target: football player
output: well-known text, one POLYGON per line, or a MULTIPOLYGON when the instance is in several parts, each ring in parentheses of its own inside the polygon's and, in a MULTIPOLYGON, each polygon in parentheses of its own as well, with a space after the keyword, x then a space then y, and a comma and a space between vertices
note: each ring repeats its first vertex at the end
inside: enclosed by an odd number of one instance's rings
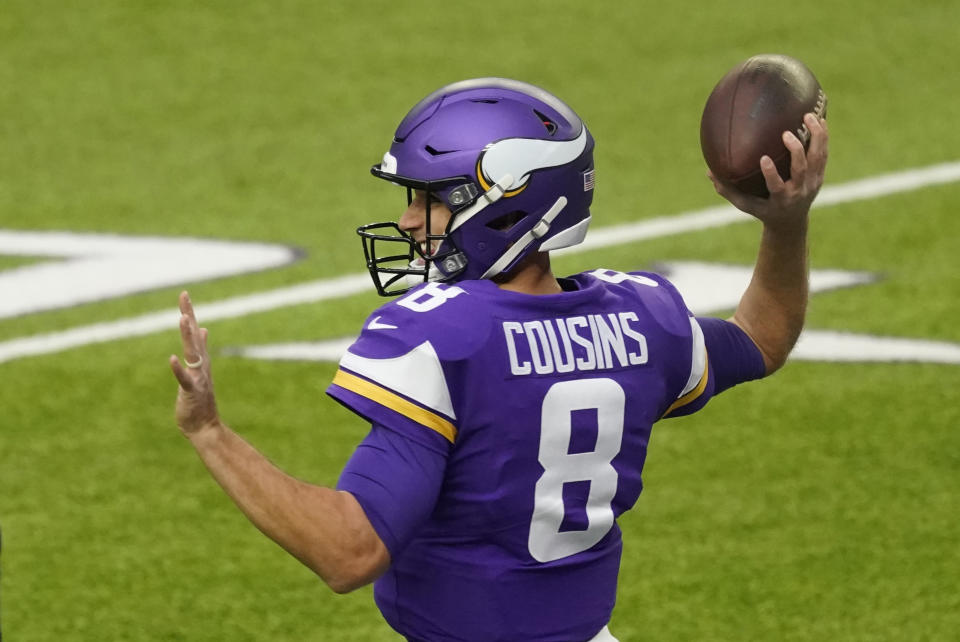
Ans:
POLYGON ((769 375, 783 365, 802 328, 807 298, 807 222, 810 206, 821 185, 827 158, 827 126, 811 114, 805 119, 813 137, 808 151, 792 133, 783 134, 792 158, 790 181, 781 179, 769 157, 760 162, 771 197, 753 198, 715 182, 717 192, 764 223, 754 276, 731 319, 695 318, 671 283, 658 274, 597 269, 557 279, 548 252, 581 243, 587 232, 594 189, 593 137, 573 109, 543 89, 515 80, 488 78, 455 83, 430 94, 408 112, 373 175, 405 189, 407 204, 398 221, 365 225, 359 229, 374 285, 381 294, 399 296, 374 311, 342 360, 327 393, 372 425, 332 489, 306 484, 283 473, 234 433, 219 417, 213 393, 205 329, 198 328, 187 293, 180 295, 184 367, 175 356, 169 362, 180 385, 176 420, 218 482, 256 525, 341 593, 375 581, 375 600, 389 624, 409 640, 614 640, 607 627, 614 606, 621 551, 618 517, 637 502, 651 429, 656 420, 697 412, 713 396, 739 383, 769 375))

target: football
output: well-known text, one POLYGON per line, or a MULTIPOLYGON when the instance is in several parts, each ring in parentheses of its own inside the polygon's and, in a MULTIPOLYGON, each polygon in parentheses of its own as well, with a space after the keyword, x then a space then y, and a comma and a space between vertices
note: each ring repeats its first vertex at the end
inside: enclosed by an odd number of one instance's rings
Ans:
POLYGON ((787 180, 790 175, 790 155, 782 140, 782 132, 792 130, 806 147, 811 136, 803 120, 804 114, 813 112, 823 119, 826 115, 827 98, 815 76, 801 61, 785 55, 765 54, 751 57, 730 70, 712 90, 703 111, 700 131, 701 147, 706 163, 716 178, 746 193, 764 197, 770 196, 758 161, 765 154, 773 160, 781 177, 787 180))

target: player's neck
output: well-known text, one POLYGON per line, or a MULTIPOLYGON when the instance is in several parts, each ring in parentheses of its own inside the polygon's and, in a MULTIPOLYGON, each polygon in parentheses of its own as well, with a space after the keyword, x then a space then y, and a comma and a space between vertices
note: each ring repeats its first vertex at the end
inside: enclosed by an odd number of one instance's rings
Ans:
POLYGON ((535 252, 525 258, 510 274, 494 280, 501 289, 522 293, 535 295, 557 294, 563 291, 552 271, 549 254, 545 252, 535 252))

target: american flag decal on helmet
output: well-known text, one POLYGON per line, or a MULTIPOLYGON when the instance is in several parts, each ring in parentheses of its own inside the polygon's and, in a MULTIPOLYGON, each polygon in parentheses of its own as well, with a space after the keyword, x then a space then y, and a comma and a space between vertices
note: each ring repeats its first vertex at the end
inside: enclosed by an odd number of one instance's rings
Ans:
POLYGON ((590 191, 594 189, 595 183, 595 171, 596 170, 592 169, 587 171, 582 174, 583 178, 583 188, 584 192, 590 191))

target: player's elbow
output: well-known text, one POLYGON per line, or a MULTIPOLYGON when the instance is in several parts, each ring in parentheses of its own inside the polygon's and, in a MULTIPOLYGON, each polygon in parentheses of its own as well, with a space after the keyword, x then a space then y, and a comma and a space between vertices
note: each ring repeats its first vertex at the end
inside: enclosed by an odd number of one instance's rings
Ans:
POLYGON ((796 338, 789 340, 779 337, 775 340, 771 340, 765 337, 756 337, 749 334, 762 358, 764 365, 764 377, 769 377, 785 365, 795 343, 796 338))
POLYGON ((771 375, 784 366, 800 335, 803 325, 804 319, 802 314, 789 318, 785 317, 774 323, 757 322, 741 314, 739 309, 729 320, 741 328, 753 342, 762 357, 765 369, 765 377, 771 375))
POLYGON ((374 581, 385 572, 389 564, 389 556, 384 556, 371 552, 371 554, 365 555, 348 554, 334 564, 322 569, 313 569, 317 574, 332 591, 338 594, 346 594, 356 590, 374 581))
POLYGON ((785 365, 799 338, 803 324, 802 316, 780 333, 769 336, 761 335, 761 340, 755 341, 763 357, 765 368, 765 376, 770 376, 785 365))
POLYGON ((343 595, 350 593, 367 584, 357 577, 341 576, 334 578, 323 578, 325 583, 334 593, 343 595))
POLYGON ((345 595, 365 586, 371 582, 355 578, 344 577, 335 580, 329 579, 325 581, 328 587, 336 594, 345 595))
POLYGON ((784 351, 773 353, 765 351, 761 348, 760 350, 763 357, 765 368, 765 377, 769 377, 784 366, 790 351, 784 351))
POLYGON ((388 569, 390 561, 389 551, 371 524, 357 501, 351 494, 339 491, 336 496, 339 507, 339 527, 329 540, 315 550, 316 556, 306 562, 335 593, 348 593, 374 581, 388 569))

